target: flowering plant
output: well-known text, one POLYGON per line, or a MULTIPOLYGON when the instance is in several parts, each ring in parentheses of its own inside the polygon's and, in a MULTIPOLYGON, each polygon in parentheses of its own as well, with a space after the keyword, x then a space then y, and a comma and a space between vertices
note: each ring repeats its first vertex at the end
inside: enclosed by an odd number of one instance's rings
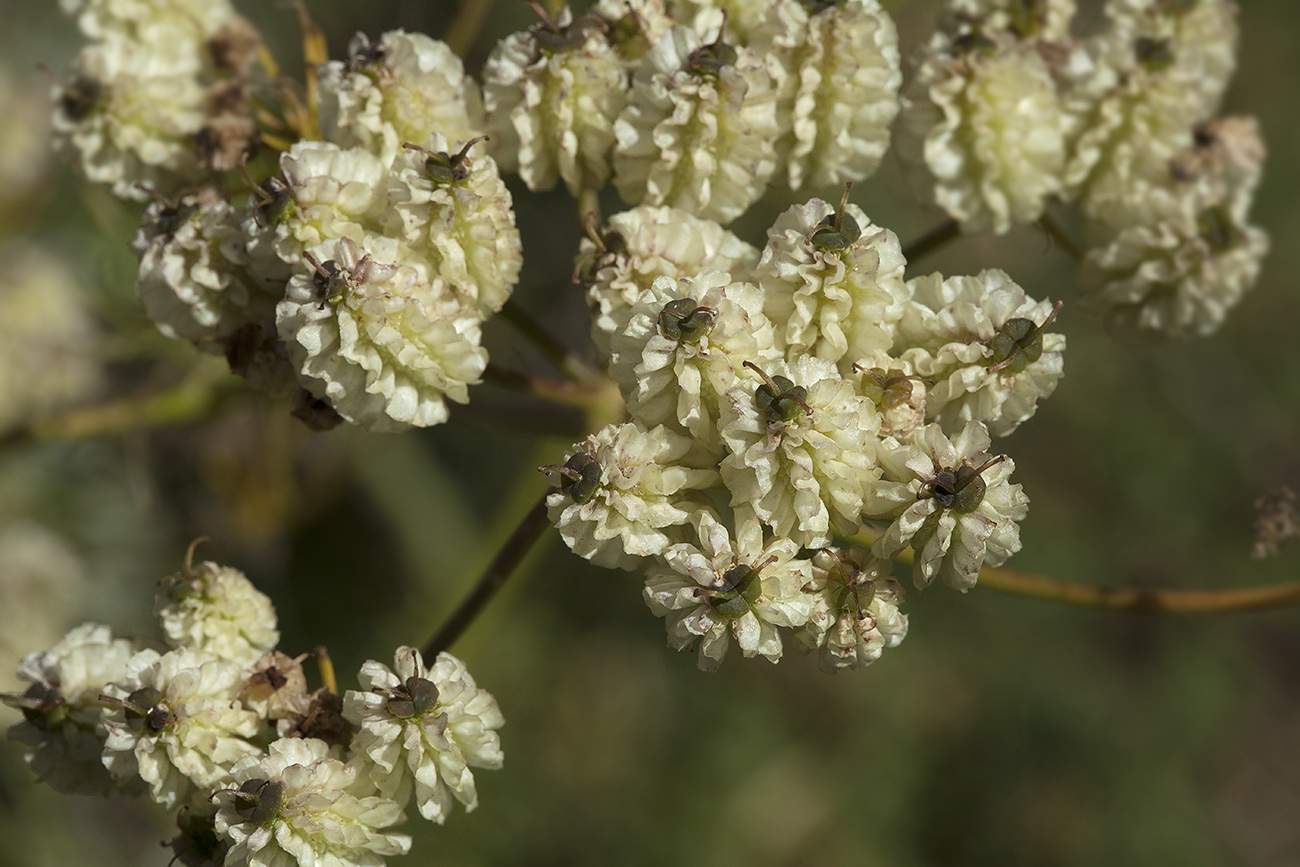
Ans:
MULTIPOLYGON (((533 489, 546 488, 463 602, 421 648, 403 639, 390 667, 370 658, 341 690, 323 647, 298 657, 282 652, 275 608, 238 570, 193 560, 159 586, 160 643, 87 623, 21 663, 22 687, 4 697, 24 718, 11 730, 38 776, 64 792, 125 793, 154 801, 175 817, 174 853, 187 864, 379 864, 412 848, 400 823, 408 806, 437 824, 480 801, 473 768, 500 768, 502 711, 449 650, 549 525, 577 558, 631 580, 674 647, 707 671, 801 651, 827 673, 870 666, 903 642, 913 621, 905 589, 993 587, 1104 607, 1213 611, 1295 601, 1295 587, 1189 597, 1172 590, 1109 594, 1003 568, 1020 550, 1033 487, 1016 474, 1040 456, 1018 435, 1063 385, 1067 322, 1087 311, 1118 341, 1184 339, 1213 333, 1257 278, 1269 240, 1250 215, 1266 151, 1254 118, 1218 114, 1235 66, 1238 11, 1232 0, 1111 0, 1090 13, 1069 0, 945 0, 932 34, 904 52, 894 18, 880 1, 601 0, 588 10, 526 4, 530 22, 467 64, 481 4, 468 3, 443 40, 410 29, 355 35, 335 60, 305 6, 297 6, 306 73, 296 82, 234 5, 186 0, 62 0, 85 43, 54 89, 53 145, 93 184, 144 213, 134 241, 138 302, 159 333, 214 356, 261 398, 213 374, 196 386, 205 397, 160 420, 219 418, 237 400, 295 415, 294 443, 350 442, 357 451, 383 452, 399 433, 474 418, 490 388, 579 410, 563 441, 547 441, 533 489), (916 264, 955 239, 1006 236, 1033 226, 1076 263, 1076 288, 1020 277, 1011 258, 958 273, 921 273, 916 264), (546 239, 528 210, 562 186, 584 237, 562 260, 572 274, 548 299, 573 317, 551 332, 522 299, 546 239), (898 174, 937 216, 935 229, 906 246, 859 190, 898 174), (320 688, 308 690, 307 656, 315 655, 320 688)), ((1260 550, 1274 551, 1296 528, 1285 494, 1274 496, 1260 527, 1260 550)), ((493 456, 478 456, 470 481, 486 487, 493 456)), ((149 403, 125 408, 126 426, 151 420, 149 403)), ((538 429, 522 402, 495 408, 520 414, 522 432, 538 429)))

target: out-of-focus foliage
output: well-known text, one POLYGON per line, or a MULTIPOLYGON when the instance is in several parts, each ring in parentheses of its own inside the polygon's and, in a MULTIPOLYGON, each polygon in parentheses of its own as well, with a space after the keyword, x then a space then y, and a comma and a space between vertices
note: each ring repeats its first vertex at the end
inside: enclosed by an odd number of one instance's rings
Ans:
MULTIPOLYGON (((868 670, 828 677, 810 657, 775 666, 737 659, 712 676, 664 646, 662 625, 644 609, 638 580, 588 566, 549 535, 456 649, 503 708, 506 768, 481 780, 479 810, 421 834, 409 856, 390 862, 740 865, 821 864, 1291 865, 1300 862, 1300 745, 1300 617, 1294 610, 1198 619, 1092 613, 976 591, 911 593, 909 640, 868 670)), ((124 635, 144 628, 155 579, 174 570, 193 537, 210 536, 202 555, 243 568, 277 604, 286 652, 327 645, 341 673, 428 636, 546 484, 535 467, 557 461, 581 432, 581 418, 481 386, 446 426, 382 439, 349 429, 313 435, 269 401, 238 386, 220 388, 206 420, 111 436, 45 442, 10 434, 0 451, 0 523, 34 522, 63 537, 81 560, 87 589, 76 601, 32 610, 56 634, 89 614, 124 635)), ((1000 266, 1036 297, 1067 296, 1057 326, 1070 339, 1070 374, 1014 443, 1018 480, 1035 500, 1015 567, 1087 583, 1226 588, 1294 578, 1300 550, 1251 561, 1251 502, 1282 484, 1300 484, 1300 360, 1294 346, 1300 219, 1300 124, 1287 83, 1300 80, 1300 7, 1284 0, 1243 2, 1239 67, 1225 110, 1258 114, 1272 155, 1254 213, 1276 240, 1258 285, 1214 338, 1152 347, 1119 346, 1068 302, 1075 266, 1034 229, 958 240, 923 264, 950 274, 1000 266)), ((7 243, 43 248, 75 271, 98 328, 106 395, 119 399, 227 380, 220 363, 159 337, 135 300, 130 240, 137 214, 33 156, 19 178, 44 173, 41 186, 0 200, 7 243)), ((145 803, 62 797, 33 786, 13 744, 0 744, 0 865, 166 865, 171 853, 156 844, 172 834, 145 803)), ((529 194, 512 179, 526 260, 517 300, 573 346, 587 339, 585 302, 569 281, 578 234, 567 193, 529 194)), ((8 2, 0 63, 19 88, 46 92, 38 64, 61 70, 76 42, 54 3, 8 2)), ((455 2, 363 4, 318 0, 309 5, 338 58, 357 29, 373 35, 398 26, 440 36, 455 14, 455 2)), ((906 243, 939 219, 911 206, 894 155, 853 196, 873 222, 893 228, 906 243)), ((476 73, 496 40, 534 20, 526 6, 500 0, 464 59, 476 73)), ((275 4, 242 4, 282 59, 295 56, 296 19, 275 4)), ((933 27, 937 1, 889 2, 905 52, 933 27)), ((752 241, 794 199, 771 195, 731 228, 752 241)), ((495 320, 483 329, 495 361, 524 352, 495 320)))

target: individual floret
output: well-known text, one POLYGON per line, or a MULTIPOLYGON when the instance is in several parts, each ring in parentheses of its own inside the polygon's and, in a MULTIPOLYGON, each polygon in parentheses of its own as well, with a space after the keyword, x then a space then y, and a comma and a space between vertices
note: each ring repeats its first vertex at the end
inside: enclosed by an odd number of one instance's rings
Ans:
POLYGON ((359 32, 349 44, 349 61, 333 61, 320 68, 317 88, 321 136, 342 147, 364 147, 387 162, 399 155, 405 143, 424 143, 437 133, 457 147, 481 134, 484 126, 483 107, 477 83, 465 73, 462 62, 446 44, 423 34, 397 30, 386 32, 375 43, 359 32))
POLYGON ((1108 244, 1088 250, 1079 276, 1084 308, 1103 316, 1109 330, 1130 340, 1147 340, 1164 336, 1183 337, 1201 336, 1213 333, 1257 277, 1268 246, 1268 236, 1259 228, 1239 222, 1224 208, 1211 207, 1195 217, 1173 217, 1152 225, 1136 225, 1123 230, 1108 244))
POLYGON ((483 319, 503 307, 517 281, 523 260, 522 245, 512 206, 512 199, 491 156, 469 154, 475 142, 469 142, 453 154, 445 137, 435 134, 415 149, 408 149, 394 161, 386 195, 391 205, 380 226, 381 234, 401 240, 409 253, 428 264, 430 275, 444 281, 466 306, 472 306, 483 319))
POLYGON ((56 87, 53 125, 55 148, 77 158, 82 174, 91 182, 110 185, 115 196, 144 201, 149 195, 141 187, 169 196, 200 177, 193 140, 204 124, 204 90, 197 77, 196 64, 175 56, 173 50, 153 52, 146 47, 122 40, 90 45, 81 51, 66 82, 56 87))
POLYGON ((999 566, 1021 547, 1018 524, 1027 514, 1028 500, 1019 486, 1007 481, 1015 466, 1009 458, 990 456, 988 430, 979 422, 971 420, 959 434, 949 439, 938 425, 929 425, 902 442, 886 439, 878 452, 883 477, 872 489, 863 513, 865 517, 893 522, 873 546, 873 555, 889 560, 910 544, 914 552, 913 579, 923 589, 937 576, 951 587, 964 591, 975 585, 982 565, 999 566))
POLYGON ((902 439, 922 425, 925 420, 928 388, 935 383, 915 373, 907 360, 894 358, 884 351, 862 357, 853 363, 851 373, 846 378, 856 383, 856 391, 875 405, 880 417, 880 434, 902 439))
POLYGON ((767 371, 752 365, 752 374, 727 393, 718 429, 730 453, 720 465, 723 481, 730 493, 732 507, 755 515, 779 536, 806 548, 828 545, 833 530, 848 536, 857 531, 864 495, 880 474, 874 463, 879 419, 874 404, 857 394, 852 383, 839 377, 830 363, 804 355, 787 365, 772 364, 767 371))
POLYGON ((72 630, 49 650, 28 654, 17 671, 19 679, 31 685, 19 696, 5 696, 5 702, 21 709, 24 720, 8 729, 8 736, 28 746, 24 758, 40 780, 65 793, 105 795, 116 786, 129 790, 142 787, 127 780, 116 784, 101 760, 105 735, 102 723, 103 707, 98 698, 107 685, 126 676, 127 664, 136 651, 129 640, 113 637, 108 627, 88 622, 72 630))
POLYGON ((572 195, 604 186, 611 176, 610 158, 614 144, 614 122, 626 103, 626 73, 623 59, 610 40, 605 22, 595 15, 572 16, 566 6, 554 21, 538 6, 544 20, 527 31, 508 36, 495 47, 484 68, 484 90, 492 151, 505 172, 518 172, 531 191, 552 189, 561 178, 572 195))
POLYGON ((136 287, 147 314, 166 336, 190 340, 209 351, 222 352, 222 343, 242 326, 273 321, 276 301, 281 297, 290 269, 273 256, 251 260, 241 228, 248 216, 220 198, 206 197, 185 199, 176 207, 157 201, 146 210, 145 225, 136 239, 141 261, 136 287))
POLYGON ((358 795, 356 791, 374 791, 371 786, 359 786, 357 766, 344 764, 324 741, 313 738, 283 738, 271 743, 266 754, 253 756, 237 764, 231 773, 238 788, 216 795, 221 805, 214 824, 218 835, 232 844, 225 863, 255 867, 383 867, 386 857, 404 854, 410 849, 410 836, 385 830, 403 819, 401 806, 394 801, 373 795, 358 795))
POLYGON ((312 248, 313 271, 293 276, 277 309, 277 325, 304 386, 316 397, 326 399, 341 417, 376 432, 440 424, 448 418, 447 398, 465 404, 469 384, 476 383, 486 366, 486 353, 480 346, 479 317, 466 311, 440 280, 430 280, 421 266, 397 263, 396 243, 373 237, 364 252, 349 240, 332 241, 312 248))
POLYGON ((898 338, 892 352, 910 365, 913 372, 934 383, 927 390, 926 417, 938 421, 946 432, 955 436, 970 419, 984 422, 993 436, 1006 436, 1036 411, 1038 401, 1051 395, 1063 375, 1064 334, 1044 331, 1060 308, 1047 301, 1034 301, 1004 272, 994 269, 972 276, 943 277, 936 273, 908 281, 914 295, 898 328, 898 338))
POLYGON ((978 35, 964 39, 937 32, 921 53, 911 81, 906 88, 897 145, 915 185, 959 223, 964 232, 1007 232, 1013 223, 1031 222, 1039 217, 1048 198, 1062 191, 1066 155, 1064 133, 1067 126, 1050 68, 1034 46, 1007 40, 993 41, 978 35))
POLYGON ((802 589, 811 582, 811 562, 797 557, 799 547, 787 538, 765 539, 759 522, 746 520, 735 537, 708 511, 700 511, 694 520, 698 542, 674 545, 664 556, 662 564, 650 567, 643 596, 654 614, 667 617, 668 644, 678 650, 697 649, 700 670, 714 671, 725 657, 732 635, 746 658, 761 655, 775 663, 783 655, 780 628, 797 628, 808 621, 814 598, 802 589))
POLYGON ((115 779, 126 781, 139 777, 145 781, 154 800, 170 810, 192 799, 201 800, 231 780, 231 768, 239 760, 259 755, 262 749, 250 741, 261 730, 262 720, 235 699, 239 684, 239 667, 203 651, 181 648, 161 656, 153 650, 142 650, 128 661, 125 674, 104 691, 115 706, 106 711, 104 724, 108 733, 104 746, 103 762, 115 779))
POLYGON ((903 279, 905 263, 895 234, 872 224, 858 207, 843 202, 838 210, 822 200, 814 199, 804 205, 791 207, 773 224, 759 265, 754 270, 754 280, 764 288, 764 313, 778 328, 778 336, 789 359, 807 354, 832 362, 852 362, 860 357, 890 348, 894 326, 902 316, 908 291, 903 279))
POLYGON ((203 562, 194 567, 187 558, 185 569, 160 581, 154 610, 172 647, 193 649, 210 654, 241 668, 247 667, 275 647, 279 640, 275 610, 269 598, 255 588, 242 572, 210 562, 203 562))
POLYGON ((663 424, 695 438, 698 453, 716 453, 721 445, 716 429, 726 394, 736 385, 746 363, 769 362, 782 357, 773 339, 773 327, 762 312, 763 292, 754 284, 732 281, 726 273, 706 271, 689 280, 660 277, 637 300, 626 325, 613 339, 610 373, 623 392, 630 413, 643 428, 663 424))
POLYGON ((28 423, 94 395, 103 381, 103 366, 98 354, 98 334, 75 275, 56 259, 36 247, 7 244, 0 248, 0 302, 5 312, 0 324, 0 430, 28 423))
POLYGON ((805 653, 818 650, 822 669, 830 673, 846 668, 861 668, 879 659, 884 649, 897 646, 906 636, 908 619, 898 608, 906 600, 902 587, 891 576, 893 562, 873 557, 869 551, 859 550, 838 552, 828 548, 818 552, 813 558, 812 581, 807 589, 817 594, 808 623, 792 635, 798 649, 805 653))
POLYGON ((604 354, 608 355, 611 335, 623 330, 630 318, 633 302, 660 277, 693 276, 707 270, 726 272, 736 281, 748 280, 750 272, 759 260, 759 251, 713 221, 700 219, 687 212, 669 207, 640 206, 609 217, 607 230, 583 241, 578 261, 577 277, 588 285, 588 302, 593 309, 592 338, 604 354))
POLYGON ((727 223, 739 215, 763 193, 776 167, 772 145, 779 137, 775 96, 765 64, 752 50, 725 44, 720 33, 713 43, 703 44, 694 30, 676 26, 642 61, 635 76, 628 105, 615 124, 614 182, 622 198, 631 204, 668 205, 692 212, 698 217, 727 223))
POLYGON ((345 149, 328 142, 300 141, 280 157, 281 176, 267 182, 273 190, 254 212, 255 221, 274 225, 276 252, 285 263, 298 264, 303 251, 325 241, 346 238, 361 246, 368 233, 376 231, 391 205, 388 184, 388 164, 366 150, 359 148, 345 149))
POLYGON ((778 145, 779 178, 795 191, 806 185, 816 188, 831 188, 873 175, 890 143, 889 128, 899 110, 898 92, 902 80, 896 27, 877 0, 848 0, 838 3, 809 3, 796 0, 772 2, 752 37, 754 48, 768 58, 778 92, 779 127, 785 132, 778 145))
POLYGON ((504 760, 497 731, 505 722, 492 694, 478 687, 460 660, 445 652, 439 654, 432 666, 426 667, 415 647, 398 648, 392 670, 376 661, 366 661, 359 674, 360 691, 348 690, 344 700, 344 715, 359 728, 350 746, 354 761, 373 782, 382 796, 404 806, 413 796, 423 818, 442 824, 450 814, 453 797, 472 811, 478 804, 472 767, 498 769, 504 760))
POLYGON ((660 426, 648 431, 633 423, 607 426, 574 447, 562 466, 542 468, 558 475, 560 489, 547 497, 548 516, 572 551, 600 566, 634 570, 642 566, 644 558, 662 554, 674 542, 683 537, 672 529, 683 526, 703 503, 690 492, 714 486, 719 481, 715 470, 684 467, 680 462, 691 448, 691 441, 660 426))

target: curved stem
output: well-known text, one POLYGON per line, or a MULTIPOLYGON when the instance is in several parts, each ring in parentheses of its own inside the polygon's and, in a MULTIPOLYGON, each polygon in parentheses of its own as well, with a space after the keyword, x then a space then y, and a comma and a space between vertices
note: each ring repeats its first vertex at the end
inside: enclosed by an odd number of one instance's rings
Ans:
POLYGON ((565 345, 536 323, 528 313, 512 299, 508 299, 500 311, 500 315, 533 343, 561 371, 573 381, 578 382, 589 380, 596 376, 596 372, 565 345))
POLYGON ((463 58, 473 46, 493 6, 493 0, 462 0, 461 6, 455 17, 442 35, 442 41, 447 44, 457 56, 463 58))
POLYGON ((903 249, 902 254, 907 264, 909 265, 940 248, 960 235, 960 228, 958 223, 954 220, 949 219, 910 244, 903 249))
MULTIPOLYGON (((980 572, 976 586, 1050 602, 1102 610, 1194 615, 1241 612, 1300 605, 1300 582, 1219 590, 1191 590, 1129 587, 1109 587, 1084 584, 1002 567, 984 567, 980 572)), ((881 533, 877 529, 867 527, 845 541, 869 547, 881 533)), ((908 547, 894 559, 903 564, 913 563, 914 552, 908 547)))
POLYGON ((0 437, 0 447, 32 441, 75 440, 123 434, 135 430, 184 423, 205 417, 215 408, 229 390, 224 373, 220 379, 201 370, 200 373, 163 391, 148 395, 130 397, 99 404, 67 410, 60 414, 36 420, 28 426, 13 429, 0 437))
POLYGON ((1004 568, 987 568, 981 571, 977 585, 1008 593, 1071 605, 1107 610, 1178 614, 1213 614, 1252 611, 1300 604, 1300 582, 1225 590, 1182 590, 1124 587, 1106 587, 1087 585, 1004 568))
POLYGON ((547 498, 554 489, 548 489, 511 534, 470 592, 446 621, 426 644, 421 652, 425 665, 432 665, 439 653, 449 648, 490 602, 539 537, 547 522, 547 498))
POLYGON ((1038 227, 1043 230, 1060 249, 1076 262, 1080 262, 1084 255, 1082 249, 1058 223, 1049 215, 1044 213, 1037 222, 1038 227))

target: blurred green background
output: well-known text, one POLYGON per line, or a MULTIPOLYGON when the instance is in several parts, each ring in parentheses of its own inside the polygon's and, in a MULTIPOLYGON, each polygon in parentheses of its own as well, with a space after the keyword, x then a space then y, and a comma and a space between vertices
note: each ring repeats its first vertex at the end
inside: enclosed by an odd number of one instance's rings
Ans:
MULTIPOLYGON (((910 637, 867 671, 829 676, 793 654, 775 666, 734 653, 714 676, 665 646, 663 623, 647 612, 636 577, 589 568, 548 533, 497 601, 454 649, 505 710, 505 769, 478 774, 481 808, 436 828, 415 820, 413 853, 392 864, 685 865, 1300 865, 1300 611, 1195 618, 1094 613, 977 589, 965 596, 941 588, 909 595, 910 637)), ((546 484, 535 466, 556 461, 580 434, 581 418, 483 385, 446 426, 395 436, 308 432, 281 407, 235 385, 204 420, 64 443, 8 439, 0 450, 0 522, 32 519, 67 536, 89 575, 77 601, 30 614, 61 630, 90 617, 125 633, 154 634, 150 614, 154 580, 178 567, 190 540, 209 536, 199 555, 241 568, 276 601, 288 653, 326 644, 344 682, 367 657, 389 661, 396 645, 423 643, 546 484)), ((1004 267, 1035 297, 1066 298, 1067 378, 1034 419, 1004 443, 1032 504, 1014 567, 1076 581, 1109 585, 1227 588, 1299 579, 1300 545, 1267 562, 1249 559, 1254 499, 1284 483, 1300 490, 1300 362, 1295 274, 1300 272, 1300 114, 1300 6, 1291 0, 1244 1, 1240 63, 1224 112, 1258 114, 1272 153, 1253 214, 1274 241, 1260 281, 1215 338, 1154 347, 1117 346, 1071 304, 1074 265, 1034 229, 958 241, 921 265, 951 274, 1004 267)), ((158 336, 133 298, 135 210, 78 181, 66 167, 37 160, 28 173, 43 180, 0 215, 5 249, 44 248, 76 271, 103 335, 97 346, 109 363, 104 401, 224 376, 220 363, 158 336)), ((157 844, 173 832, 150 804, 60 796, 33 785, 15 744, 0 743, 0 865, 165 865, 171 854, 157 844)), ((516 298, 552 331, 585 348, 585 304, 568 281, 578 237, 566 193, 530 194, 514 183, 527 267, 516 298)), ((45 98, 44 66, 60 72, 77 50, 76 34, 52 0, 0 0, 0 63, 9 77, 45 98)), ((456 12, 453 2, 309 2, 337 58, 353 33, 403 27, 440 36, 456 12)), ((907 243, 940 220, 909 202, 893 157, 852 198, 907 243)), ((287 66, 298 51, 292 12, 278 3, 240 3, 287 66)), ((466 62, 475 73, 498 38, 534 20, 523 3, 498 0, 466 62)), ((909 46, 933 27, 938 0, 887 1, 909 46)), ((506 325, 486 326, 494 362, 534 365, 506 325)), ((790 200, 767 199, 733 227, 754 242, 790 200)))

